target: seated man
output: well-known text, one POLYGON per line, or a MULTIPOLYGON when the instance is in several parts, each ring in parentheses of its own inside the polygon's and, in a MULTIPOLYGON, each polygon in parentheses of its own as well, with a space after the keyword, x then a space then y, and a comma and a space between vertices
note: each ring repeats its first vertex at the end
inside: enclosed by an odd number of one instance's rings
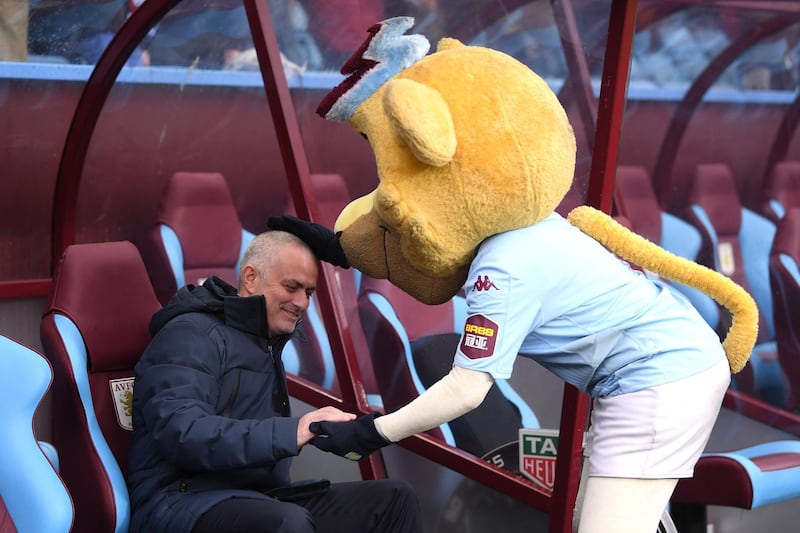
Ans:
POLYGON ((137 365, 133 409, 133 435, 129 457, 128 482, 132 506, 131 532, 235 532, 266 531, 297 532, 326 531, 421 532, 421 517, 418 499, 405 483, 392 480, 362 481, 329 485, 326 481, 293 485, 289 479, 290 461, 314 436, 308 428, 313 421, 353 421, 354 415, 329 406, 292 418, 281 353, 307 307, 316 285, 318 269, 314 252, 302 239, 284 231, 271 231, 255 237, 242 257, 238 290, 212 275, 202 286, 185 285, 151 321, 153 339, 137 365))

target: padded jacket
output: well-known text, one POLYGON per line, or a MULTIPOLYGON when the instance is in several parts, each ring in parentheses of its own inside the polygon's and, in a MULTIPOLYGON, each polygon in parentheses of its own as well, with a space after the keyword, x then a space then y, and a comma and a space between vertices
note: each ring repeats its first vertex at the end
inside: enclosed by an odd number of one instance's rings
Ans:
POLYGON ((153 339, 136 366, 132 417, 134 427, 128 462, 128 482, 132 511, 130 532, 150 531, 189 532, 199 517, 216 503, 234 496, 264 497, 263 491, 290 484, 289 472, 291 457, 298 455, 297 438, 298 419, 290 416, 286 380, 280 356, 290 335, 270 339, 268 333, 264 296, 238 297, 235 288, 213 276, 201 286, 184 286, 164 308, 153 316, 150 327, 153 339))

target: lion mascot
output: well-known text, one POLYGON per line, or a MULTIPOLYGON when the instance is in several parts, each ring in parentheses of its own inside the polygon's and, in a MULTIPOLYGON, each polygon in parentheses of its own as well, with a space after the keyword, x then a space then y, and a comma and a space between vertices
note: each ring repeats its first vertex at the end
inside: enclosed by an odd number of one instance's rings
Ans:
POLYGON ((465 290, 469 315, 449 373, 402 409, 380 416, 376 412, 345 423, 315 422, 310 429, 319 435, 311 443, 322 449, 356 461, 384 446, 453 419, 479 406, 495 379, 510 378, 516 357, 530 358, 594 399, 574 523, 577 532, 653 532, 679 478, 689 477, 708 440, 731 376, 746 364, 757 334, 758 313, 753 299, 731 280, 705 267, 673 255, 628 230, 603 213, 583 205, 564 218, 554 211, 572 185, 577 144, 565 111, 545 81, 523 64, 504 53, 444 38, 430 55, 426 37, 406 34, 414 19, 399 17, 382 21, 368 30, 368 38, 341 69, 348 76, 323 99, 317 112, 329 120, 345 122, 368 140, 375 157, 379 182, 373 192, 344 207, 332 231, 286 216, 269 221, 272 228, 316 235, 319 259, 356 268, 368 276, 387 279, 423 303, 438 304, 465 290), (631 267, 630 263, 706 293, 732 312, 732 324, 723 343, 685 298, 631 267))

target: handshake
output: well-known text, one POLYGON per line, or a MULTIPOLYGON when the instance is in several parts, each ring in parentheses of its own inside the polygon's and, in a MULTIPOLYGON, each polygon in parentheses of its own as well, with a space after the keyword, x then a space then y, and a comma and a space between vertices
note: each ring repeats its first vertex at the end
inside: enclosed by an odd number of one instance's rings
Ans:
POLYGON ((324 421, 312 422, 309 427, 310 431, 318 435, 309 442, 323 451, 332 453, 353 461, 360 461, 375 451, 392 443, 378 432, 374 422, 379 413, 374 412, 354 420, 346 422, 336 422, 324 421))

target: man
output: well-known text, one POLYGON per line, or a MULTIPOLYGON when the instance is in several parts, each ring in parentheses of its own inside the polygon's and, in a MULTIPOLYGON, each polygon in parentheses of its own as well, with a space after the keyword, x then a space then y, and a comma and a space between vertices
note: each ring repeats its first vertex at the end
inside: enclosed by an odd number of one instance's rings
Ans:
POLYGON ((137 364, 133 410, 134 431, 129 456, 128 481, 132 505, 131 531, 208 532, 368 532, 421 532, 419 501, 406 484, 391 480, 367 481, 329 485, 326 480, 292 486, 289 475, 290 460, 314 437, 308 426, 317 421, 337 422, 354 420, 354 415, 329 406, 292 418, 281 353, 306 309, 316 285, 318 270, 315 254, 303 240, 285 231, 272 231, 257 236, 244 253, 241 264, 238 290, 212 275, 202 286, 184 286, 151 321, 152 341, 137 364))

